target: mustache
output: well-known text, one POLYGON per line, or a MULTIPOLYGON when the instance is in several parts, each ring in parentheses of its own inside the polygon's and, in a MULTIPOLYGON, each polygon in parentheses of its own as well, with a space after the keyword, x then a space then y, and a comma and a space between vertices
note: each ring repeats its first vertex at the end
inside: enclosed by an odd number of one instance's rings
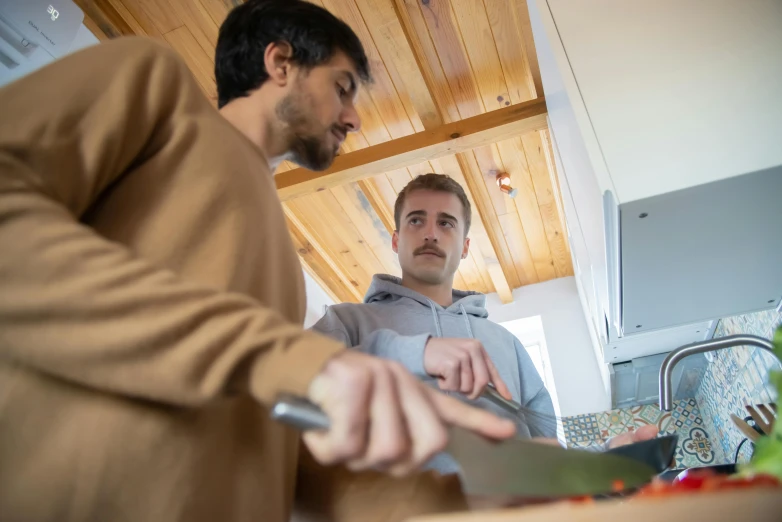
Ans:
POLYGON ((445 253, 437 247, 433 245, 424 245, 414 250, 414 256, 420 255, 426 253, 432 253, 440 257, 445 257, 445 253))

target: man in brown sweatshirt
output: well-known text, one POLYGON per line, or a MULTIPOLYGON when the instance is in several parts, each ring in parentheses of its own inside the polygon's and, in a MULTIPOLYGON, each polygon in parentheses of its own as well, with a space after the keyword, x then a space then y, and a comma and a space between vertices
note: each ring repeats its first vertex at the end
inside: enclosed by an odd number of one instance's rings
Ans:
POLYGON ((383 469, 399 476, 410 472, 445 445, 448 424, 458 424, 496 438, 511 436, 513 425, 425 388, 396 364, 344 349, 340 344, 301 329, 305 303, 301 268, 291 243, 270 172, 284 158, 318 170, 329 165, 346 134, 360 125, 353 103, 359 82, 370 77, 366 57, 353 31, 325 11, 304 2, 252 0, 233 11, 222 28, 215 59, 220 111, 212 109, 183 63, 169 50, 147 40, 124 39, 92 48, 62 60, 0 90, 0 468, 0 518, 4 521, 284 521, 290 514, 297 477, 298 433, 268 419, 268 408, 282 391, 310 397, 328 413, 333 427, 327 432, 305 434, 304 441, 317 462, 346 464, 352 470, 383 469))

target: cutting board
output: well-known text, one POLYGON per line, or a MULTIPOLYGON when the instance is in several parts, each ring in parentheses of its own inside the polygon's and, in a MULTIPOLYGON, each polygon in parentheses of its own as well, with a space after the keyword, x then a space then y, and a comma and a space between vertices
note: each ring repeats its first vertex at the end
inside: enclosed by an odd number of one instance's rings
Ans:
POLYGON ((494 511, 486 511, 410 518, 407 522, 629 522, 658 522, 662 520, 720 522, 779 522, 782 518, 782 492, 778 489, 765 489, 753 491, 730 491, 658 498, 605 501, 592 504, 560 503, 550 505, 494 511))

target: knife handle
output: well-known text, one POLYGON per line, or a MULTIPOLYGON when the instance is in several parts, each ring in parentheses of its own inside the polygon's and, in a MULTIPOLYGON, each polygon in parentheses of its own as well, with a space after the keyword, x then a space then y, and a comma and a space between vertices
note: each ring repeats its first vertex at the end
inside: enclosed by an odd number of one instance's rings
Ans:
POLYGON ((482 396, 498 406, 514 414, 518 413, 521 408, 520 404, 512 400, 509 400, 501 396, 492 383, 489 383, 484 389, 482 396))
POLYGON ((330 427, 330 422, 328 417, 319 406, 306 399, 292 395, 284 394, 279 396, 270 413, 271 418, 289 425, 303 431, 318 430, 328 430, 330 427))

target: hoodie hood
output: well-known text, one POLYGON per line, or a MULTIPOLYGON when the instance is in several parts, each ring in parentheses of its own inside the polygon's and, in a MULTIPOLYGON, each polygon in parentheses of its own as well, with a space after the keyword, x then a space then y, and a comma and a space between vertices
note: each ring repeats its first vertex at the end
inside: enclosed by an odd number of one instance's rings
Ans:
POLYGON ((364 303, 392 302, 402 298, 407 298, 417 302, 428 308, 433 307, 456 313, 461 312, 475 317, 488 318, 488 312, 486 308, 486 296, 478 292, 458 290, 454 289, 452 293, 453 301, 449 307, 443 307, 421 294, 403 286, 400 278, 385 274, 377 274, 373 276, 372 282, 364 298, 364 303))

